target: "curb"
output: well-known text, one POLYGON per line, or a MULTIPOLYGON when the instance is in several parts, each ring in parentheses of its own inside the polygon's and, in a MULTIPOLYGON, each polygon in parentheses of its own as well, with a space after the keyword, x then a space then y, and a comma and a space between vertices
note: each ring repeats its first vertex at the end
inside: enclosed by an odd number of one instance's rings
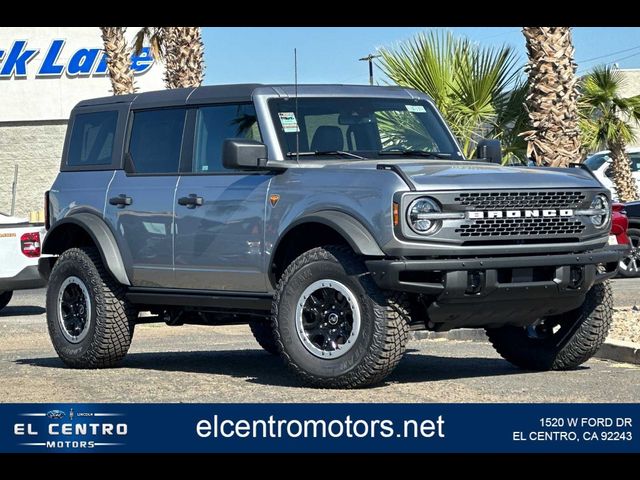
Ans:
MULTIPOLYGON (((630 342, 611 339, 606 341, 594 356, 601 359, 640 365, 640 345, 630 342)), ((461 341, 489 342, 483 329, 459 329, 446 332, 416 331, 412 331, 409 336, 410 340, 434 340, 439 339, 461 341)))
POLYGON ((599 358, 638 365, 640 365, 640 345, 630 342, 610 339, 605 342, 595 356, 599 358))

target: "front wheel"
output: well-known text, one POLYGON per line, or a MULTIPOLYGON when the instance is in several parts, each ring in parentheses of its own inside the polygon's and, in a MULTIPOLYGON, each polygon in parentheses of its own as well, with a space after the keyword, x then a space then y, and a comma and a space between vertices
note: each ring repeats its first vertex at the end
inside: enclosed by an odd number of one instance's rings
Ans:
POLYGON ((4 309, 8 304, 11 300, 13 295, 13 291, 5 291, 0 293, 0 310, 4 309))
POLYGON ((325 246, 305 252, 287 267, 277 287, 272 309, 274 335, 281 354, 287 364, 305 383, 326 388, 355 388, 380 382, 393 370, 403 356, 408 337, 409 321, 408 312, 401 297, 381 290, 376 286, 361 259, 348 248, 341 246, 325 246))
POLYGON ((114 366, 127 354, 133 334, 136 313, 125 297, 125 290, 106 270, 96 249, 92 248, 73 248, 64 252, 58 259, 51 273, 48 285, 46 302, 47 308, 47 322, 50 338, 59 357, 69 366, 77 368, 101 368, 114 366))
POLYGON ((618 272, 620 276, 625 277, 631 277, 631 278, 640 276, 640 229, 630 229, 626 232, 631 242, 631 252, 624 258, 620 262, 618 272))
POLYGON ((496 350, 504 359, 521 368, 529 370, 566 370, 575 369, 594 355, 605 340, 611 324, 613 307, 612 292, 609 281, 594 286, 587 294, 584 302, 579 308, 563 314, 545 318, 525 328, 512 326, 486 329, 487 336, 496 350))

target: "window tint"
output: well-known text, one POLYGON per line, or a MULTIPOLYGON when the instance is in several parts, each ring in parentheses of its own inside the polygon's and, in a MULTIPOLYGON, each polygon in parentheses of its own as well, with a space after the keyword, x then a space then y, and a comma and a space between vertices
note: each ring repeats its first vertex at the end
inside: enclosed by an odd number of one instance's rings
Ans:
POLYGON ((256 113, 253 104, 232 104, 207 107, 203 107, 198 110, 196 125, 196 134, 194 148, 193 166, 192 171, 198 173, 218 172, 229 171, 222 166, 221 156, 223 141, 228 138, 244 138, 258 141, 262 141, 257 121, 256 113))
POLYGON ((129 146, 129 150, 135 173, 177 173, 179 169, 180 155, 185 116, 185 109, 166 109, 140 112, 134 113, 133 126, 129 146))
POLYGON ((636 172, 640 171, 640 153, 630 153, 629 155, 631 163, 631 168, 632 172, 636 172))
POLYGON ((89 113, 76 115, 73 124, 73 128, 71 136, 67 161, 67 165, 74 166, 109 165, 112 163, 112 159, 113 143, 116 129, 118 114, 115 110, 102 112, 89 113))

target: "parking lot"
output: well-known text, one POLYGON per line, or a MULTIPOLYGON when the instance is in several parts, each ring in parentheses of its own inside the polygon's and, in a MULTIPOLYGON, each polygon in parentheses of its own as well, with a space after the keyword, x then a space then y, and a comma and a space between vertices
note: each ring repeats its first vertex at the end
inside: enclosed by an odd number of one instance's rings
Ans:
MULTIPOLYGON (((351 391, 333 391, 302 388, 277 359, 260 350, 246 326, 214 327, 185 326, 172 328, 161 324, 138 325, 130 352, 120 368, 105 370, 74 370, 66 368, 55 354, 47 334, 44 305, 44 290, 16 292, 10 305, 0 313, 0 402, 636 402, 640 395, 640 367, 594 359, 576 371, 535 373, 520 371, 501 359, 488 344, 475 342, 455 342, 443 340, 423 340, 410 342, 407 355, 385 384, 368 389, 351 391)), ((640 280, 614 280, 616 306, 632 306, 636 303, 640 280)))

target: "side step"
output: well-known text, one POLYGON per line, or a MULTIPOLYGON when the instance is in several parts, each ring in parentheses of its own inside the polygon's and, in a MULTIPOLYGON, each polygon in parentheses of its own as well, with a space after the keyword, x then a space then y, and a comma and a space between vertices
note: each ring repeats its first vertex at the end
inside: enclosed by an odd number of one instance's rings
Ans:
POLYGON ((256 293, 249 294, 237 292, 175 289, 144 289, 135 287, 129 289, 126 296, 129 301, 137 305, 150 305, 211 308, 222 308, 235 310, 266 311, 271 310, 272 294, 256 293))

